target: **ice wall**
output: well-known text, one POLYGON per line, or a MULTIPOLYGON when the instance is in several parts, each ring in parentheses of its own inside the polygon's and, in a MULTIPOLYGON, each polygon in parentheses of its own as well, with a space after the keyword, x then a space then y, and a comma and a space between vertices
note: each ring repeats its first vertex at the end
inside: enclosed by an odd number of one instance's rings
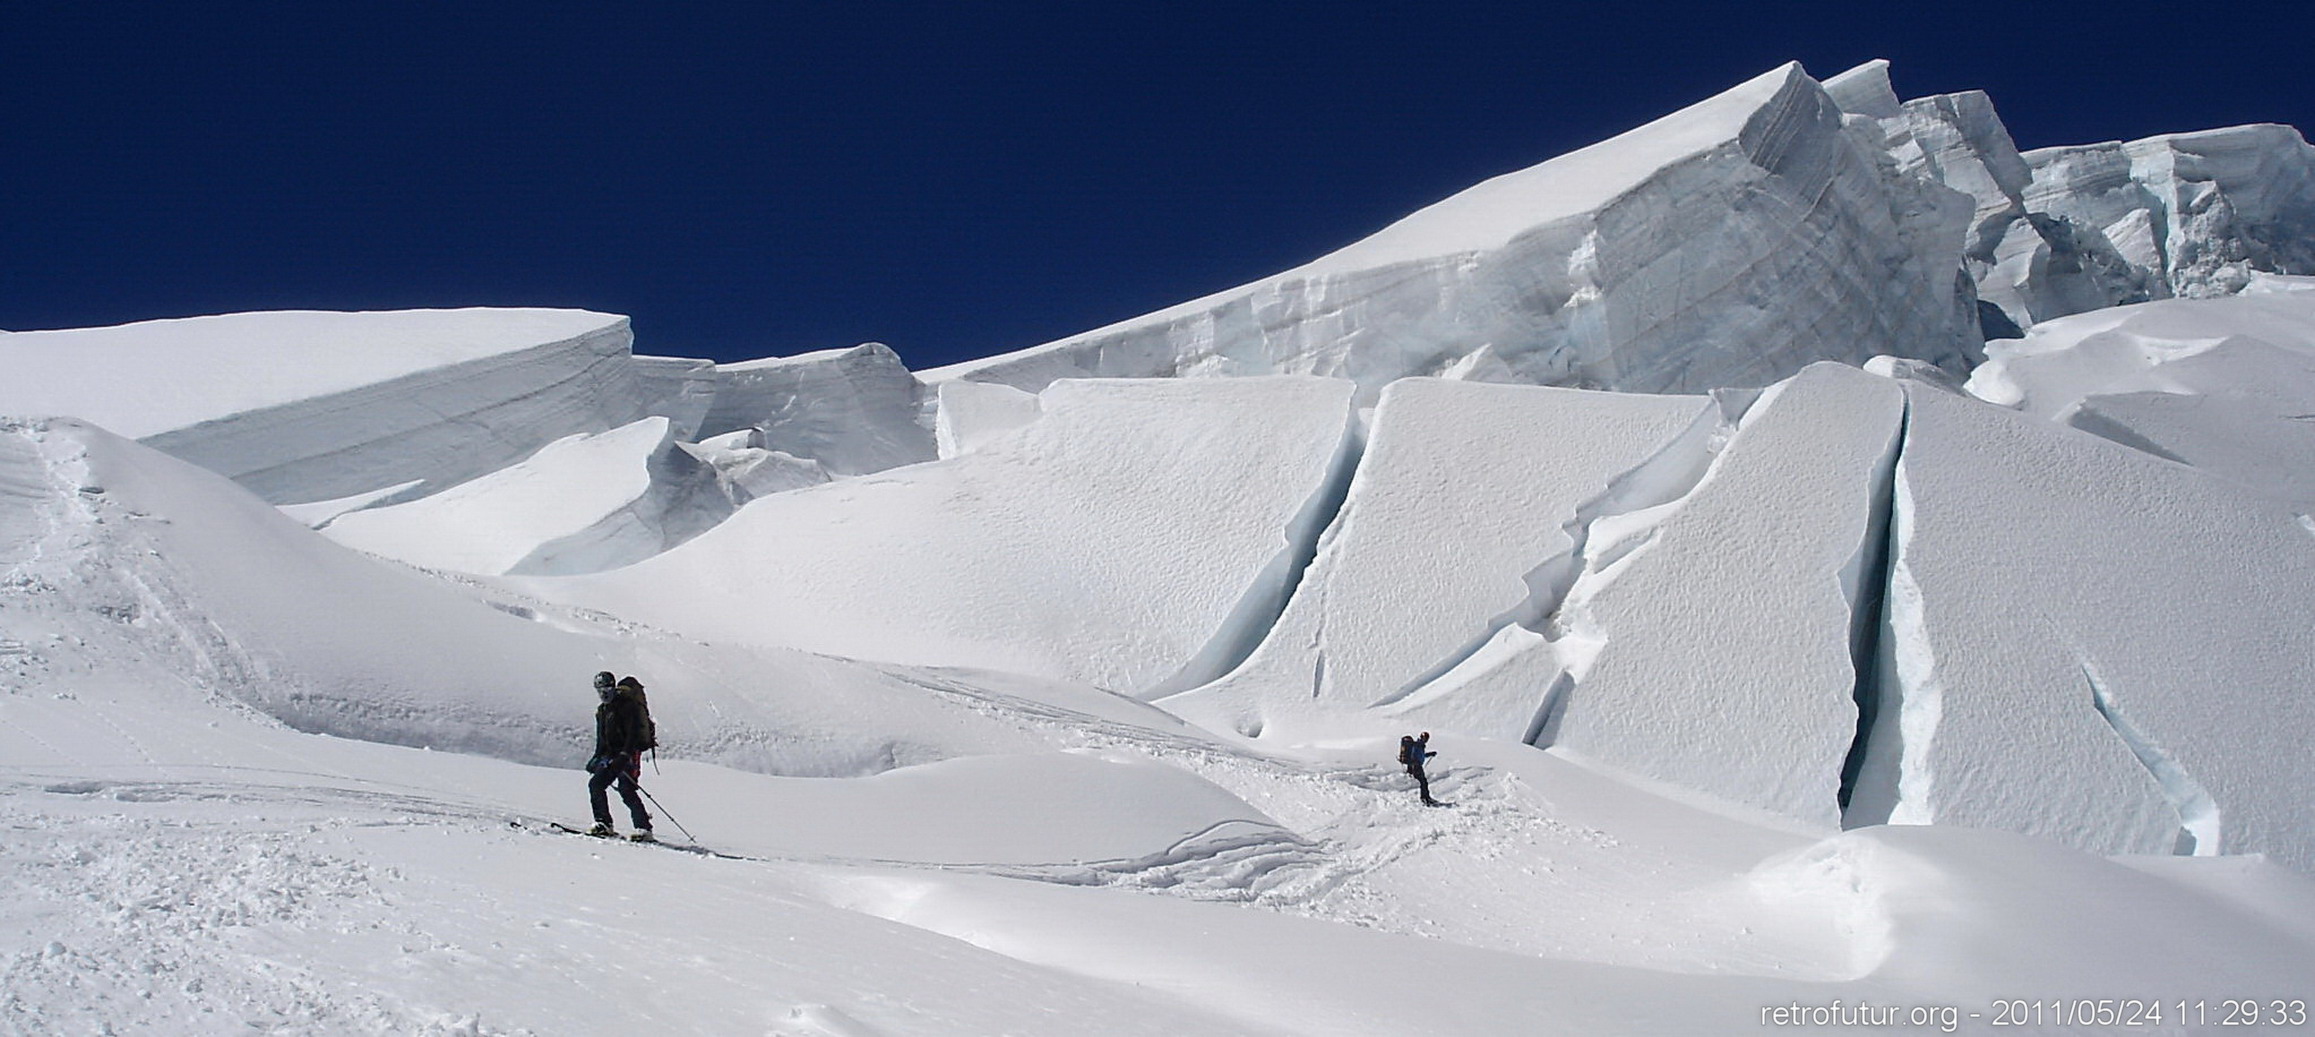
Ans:
POLYGON ((2159 282, 2170 296, 2205 297, 2229 294, 2245 287, 2254 271, 2315 275, 2315 151, 2292 127, 2262 124, 2152 137, 2130 142, 2043 149, 2025 154, 2035 173, 2025 197, 2028 210, 2062 218, 2081 231, 2101 235, 2136 270, 2159 282))
POLYGON ((0 363, 10 374, 0 385, 0 413, 76 415, 232 478, 272 502, 299 503, 349 496, 417 479, 436 489, 506 466, 565 434, 606 430, 643 416, 644 400, 628 355, 631 338, 626 317, 572 310, 466 309, 367 313, 301 312, 249 313, 58 331, 0 333, 0 363))
POLYGON ((1317 531, 1302 528, 1313 501, 1348 462, 1341 454, 1352 433, 1351 384, 1340 380, 1279 376, 1228 380, 1082 380, 1057 383, 1041 394, 1037 418, 953 458, 758 498, 708 534, 636 566, 590 576, 523 581, 535 593, 710 640, 763 644, 896 662, 974 666, 1083 681, 1116 691, 1136 691, 1177 674, 1211 653, 1223 655, 1297 575, 1293 562, 1317 531))
POLYGON ((1896 168, 1877 133, 1847 127, 1839 106, 1794 64, 1611 140, 1475 186, 1335 253, 1270 279, 1044 346, 925 373, 929 381, 963 378, 1035 389, 1056 378, 1308 372, 1352 378, 1368 400, 1394 378, 1461 370, 1482 354, 1495 379, 1664 393, 1768 383, 1820 358, 1859 360, 1882 351, 1961 365, 1978 342, 1975 314, 1957 293, 1968 198, 1896 168))
POLYGON ((817 462, 835 476, 859 475, 935 458, 928 391, 889 348, 877 342, 850 348, 718 365, 714 401, 699 428, 700 435, 711 437, 749 428, 761 431, 758 447, 817 462))
POLYGON ((710 360, 636 355, 631 360, 645 401, 645 413, 670 420, 673 439, 688 441, 696 438, 715 398, 717 385, 717 365, 710 360))
MULTIPOLYGON (((1575 547, 1567 526, 1581 502, 1601 494, 1609 480, 1663 449, 1710 407, 1701 397, 1647 396, 1409 378, 1387 386, 1372 419, 1368 442, 1344 502, 1282 616, 1248 660, 1222 680, 1163 701, 1168 710, 1222 728, 1279 735, 1320 722, 1322 715, 1399 701, 1405 691, 1484 641, 1502 626, 1526 619, 1520 609, 1555 580, 1575 547)), ((1436 728, 1519 738, 1535 703, 1532 695, 1521 705, 1480 702, 1431 724, 1436 728)))
POLYGON ((2089 436, 1950 394, 1909 384, 1910 413, 1894 496, 1894 536, 1878 720, 1869 740, 1849 823, 1883 820, 1995 827, 2049 836, 2095 852, 2267 852, 2298 869, 2315 864, 2315 763, 2303 746, 2315 719, 2315 636, 2304 620, 2315 605, 2315 550, 2295 516, 2187 469, 2089 436))
POLYGON ((1875 60, 1827 81, 1827 89, 1847 112, 1876 121, 1899 168, 1969 193, 1976 202, 1964 249, 1978 297, 2001 314, 1986 316, 1987 338, 2013 334, 2007 329, 2110 306, 2176 297, 2211 297, 2239 291, 2256 272, 2315 274, 2315 152, 2291 127, 2264 124, 2020 153, 1984 92, 1972 91, 1898 102, 1888 83, 1888 63, 1875 60))

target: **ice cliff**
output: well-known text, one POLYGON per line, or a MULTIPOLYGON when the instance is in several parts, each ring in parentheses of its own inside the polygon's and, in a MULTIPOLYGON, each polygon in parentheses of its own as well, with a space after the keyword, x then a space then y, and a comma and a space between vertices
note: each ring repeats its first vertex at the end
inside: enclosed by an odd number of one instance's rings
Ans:
POLYGON ((77 416, 227 476, 275 503, 300 503, 348 496, 413 481, 438 489, 504 467, 565 434, 604 431, 644 416, 648 398, 630 365, 631 334, 625 317, 576 310, 466 309, 354 313, 291 311, 188 318, 93 329, 0 333, 0 360, 11 376, 0 382, 0 414, 77 416))
POLYGON ((878 342, 848 348, 716 365, 713 402, 699 426, 700 435, 711 437, 754 428, 753 446, 816 461, 834 476, 860 475, 936 457, 931 425, 930 394, 890 349, 878 342))
POLYGON ((2292 127, 2264 124, 2020 152, 1985 93, 1972 91, 1899 102, 1888 84, 1887 62, 1873 62, 1828 81, 1828 88, 1852 114, 1877 121, 1900 168, 1967 192, 1976 202, 1964 251, 1980 298, 2001 313, 1989 319, 1987 337, 2014 337, 2015 328, 2097 308, 2176 297, 2197 298, 2232 294, 2249 284, 2254 273, 2315 274, 2315 149, 2292 127))
POLYGON ((1332 254, 1268 279, 1047 345, 927 372, 928 382, 962 377, 1034 390, 1059 377, 1309 373, 1352 378, 1369 400, 1394 378, 1429 375, 1654 392, 1697 392, 1724 385, 1764 385, 1820 358, 1853 361, 1884 351, 1963 367, 1978 343, 1974 309, 1957 287, 1969 200, 1943 185, 1900 172, 1882 150, 1879 134, 1852 125, 1821 86, 1793 64, 1606 142, 1476 185, 1332 254))

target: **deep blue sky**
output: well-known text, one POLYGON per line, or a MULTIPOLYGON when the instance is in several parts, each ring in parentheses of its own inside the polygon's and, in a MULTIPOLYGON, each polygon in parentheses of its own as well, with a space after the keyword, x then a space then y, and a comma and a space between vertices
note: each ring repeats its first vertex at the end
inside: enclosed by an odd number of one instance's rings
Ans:
POLYGON ((1260 277, 1342 245, 1470 183, 1612 135, 1794 58, 1822 78, 1872 56, 1892 58, 1901 95, 1987 88, 2023 148, 2267 120, 2312 128, 2306 4, 1777 2, 1521 4, 918 4, 248 3, 23 2, 0 3, 0 322, 14 331, 273 307, 351 309, 489 304, 585 307, 633 315, 641 352, 736 359, 884 340, 919 367, 1034 344, 1260 277))

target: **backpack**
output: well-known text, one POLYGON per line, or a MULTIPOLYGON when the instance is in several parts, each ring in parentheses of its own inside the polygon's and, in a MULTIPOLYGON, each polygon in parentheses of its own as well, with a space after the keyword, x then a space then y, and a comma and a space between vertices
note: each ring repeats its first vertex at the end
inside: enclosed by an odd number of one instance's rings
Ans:
POLYGON ((1417 743, 1410 739, 1403 738, 1401 744, 1398 756, 1398 762, 1403 765, 1412 765, 1419 762, 1421 751, 1417 743))
POLYGON ((641 683, 630 677, 622 680, 619 686, 633 696, 640 710, 641 720, 638 733, 640 748, 646 750, 655 749, 657 745, 655 727, 655 722, 651 716, 645 691, 641 683))

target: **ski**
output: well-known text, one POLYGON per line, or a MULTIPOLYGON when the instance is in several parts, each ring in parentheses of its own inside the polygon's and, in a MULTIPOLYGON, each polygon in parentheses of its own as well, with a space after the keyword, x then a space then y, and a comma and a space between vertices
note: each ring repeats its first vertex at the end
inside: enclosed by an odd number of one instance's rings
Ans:
MULTIPOLYGON (((606 841, 635 845, 648 845, 696 855, 732 860, 750 860, 755 859, 740 855, 726 853, 692 843, 673 842, 657 838, 641 840, 613 835, 609 836, 597 836, 588 831, 556 821, 549 821, 545 823, 552 831, 606 841)), ((530 828, 522 820, 509 821, 511 826, 518 828, 530 828)))

